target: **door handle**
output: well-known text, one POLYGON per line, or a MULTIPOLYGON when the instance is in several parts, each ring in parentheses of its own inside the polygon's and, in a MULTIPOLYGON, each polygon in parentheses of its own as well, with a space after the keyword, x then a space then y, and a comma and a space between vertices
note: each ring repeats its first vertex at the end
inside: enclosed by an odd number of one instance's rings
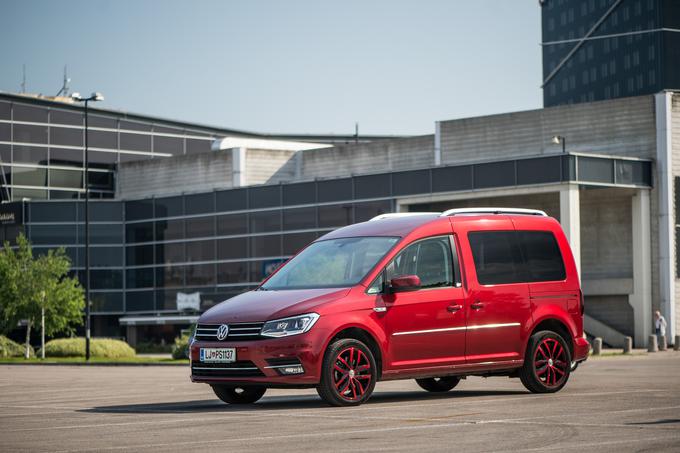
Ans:
POLYGON ((462 305, 450 305, 447 307, 447 311, 454 313, 462 309, 462 305))
POLYGON ((479 301, 475 301, 470 307, 475 310, 479 310, 483 308, 484 306, 484 304, 483 303, 479 301))

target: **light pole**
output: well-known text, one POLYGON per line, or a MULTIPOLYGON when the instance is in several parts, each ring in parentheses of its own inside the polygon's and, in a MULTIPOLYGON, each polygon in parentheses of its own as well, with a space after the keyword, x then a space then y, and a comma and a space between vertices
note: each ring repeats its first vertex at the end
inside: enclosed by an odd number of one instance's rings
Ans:
POLYGON ((85 171, 84 176, 85 198, 85 207, 84 211, 85 221, 85 274, 86 322, 86 348, 85 355, 88 362, 90 359, 91 319, 90 302, 90 255, 89 244, 90 240, 89 235, 89 173, 88 138, 89 133, 88 126, 88 103, 91 101, 101 101, 105 99, 101 93, 95 92, 90 95, 90 97, 84 98, 78 93, 74 93, 70 96, 74 102, 84 102, 85 129, 84 150, 84 161, 85 171))
POLYGON ((552 143, 557 144, 561 144, 562 146, 562 154, 566 153, 566 140, 564 136, 557 135, 552 137, 552 143))

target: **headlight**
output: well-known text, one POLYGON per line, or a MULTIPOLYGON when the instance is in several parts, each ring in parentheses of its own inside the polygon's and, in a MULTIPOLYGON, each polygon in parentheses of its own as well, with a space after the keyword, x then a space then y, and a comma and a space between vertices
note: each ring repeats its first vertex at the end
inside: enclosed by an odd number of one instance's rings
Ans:
POLYGON ((266 321, 261 331, 261 336, 276 337, 282 337, 295 335, 304 333, 310 330, 320 316, 315 313, 308 313, 310 314, 301 315, 293 317, 270 321, 266 321))

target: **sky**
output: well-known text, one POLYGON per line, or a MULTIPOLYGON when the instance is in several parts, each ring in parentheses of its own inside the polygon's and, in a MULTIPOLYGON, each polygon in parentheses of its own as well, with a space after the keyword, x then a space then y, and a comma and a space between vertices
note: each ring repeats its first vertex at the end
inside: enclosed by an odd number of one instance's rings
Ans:
POLYGON ((26 65, 26 92, 54 95, 61 89, 64 64, 68 67, 72 90, 85 95, 97 90, 106 96, 100 107, 234 129, 276 133, 352 134, 358 122, 360 134, 388 134, 405 135, 434 133, 434 121, 541 108, 540 8, 537 0, 365 0, 361 1, 287 0, 110 0, 0 0, 0 91, 20 92, 23 66, 26 65))

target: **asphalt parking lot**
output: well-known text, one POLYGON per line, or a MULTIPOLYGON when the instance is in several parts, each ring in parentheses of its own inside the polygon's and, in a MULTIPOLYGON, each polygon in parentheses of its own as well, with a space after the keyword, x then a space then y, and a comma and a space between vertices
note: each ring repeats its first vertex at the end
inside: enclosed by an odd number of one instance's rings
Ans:
POLYGON ((519 381, 505 378, 469 378, 446 395, 432 395, 420 390, 413 381, 380 382, 371 401, 357 408, 332 408, 324 405, 314 390, 270 390, 258 404, 248 407, 231 407, 217 400, 208 386, 188 382, 188 367, 74 366, 0 366, 0 450, 9 452, 28 451, 277 451, 553 451, 680 451, 680 352, 667 351, 646 356, 593 358, 578 369, 565 389, 555 395, 533 395, 525 391, 519 381))

